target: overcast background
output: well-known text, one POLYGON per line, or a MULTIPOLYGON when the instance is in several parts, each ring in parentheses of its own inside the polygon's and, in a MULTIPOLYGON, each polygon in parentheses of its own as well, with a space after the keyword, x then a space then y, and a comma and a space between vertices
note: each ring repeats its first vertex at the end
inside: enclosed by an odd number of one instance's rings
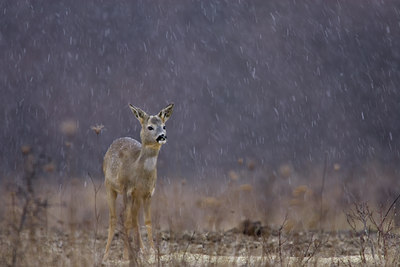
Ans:
POLYGON ((153 115, 170 102, 175 103, 174 113, 167 125, 169 140, 160 153, 159 174, 164 177, 207 178, 217 179, 236 166, 239 157, 260 167, 273 169, 282 164, 289 164, 299 171, 304 166, 323 164, 325 152, 329 162, 352 168, 373 161, 389 166, 397 172, 399 159, 400 131, 400 2, 395 0, 379 1, 285 1, 93 1, 39 1, 5 0, 0 2, 0 152, 0 173, 7 175, 21 169, 22 159, 20 147, 28 144, 42 160, 54 162, 58 176, 72 175, 79 177, 90 172, 100 177, 101 159, 113 139, 123 136, 139 137, 140 126, 128 107, 129 102, 153 115), (76 122, 78 128, 74 135, 67 135, 59 129, 64 121, 76 122), (102 123, 106 128, 98 137, 89 127, 102 123))

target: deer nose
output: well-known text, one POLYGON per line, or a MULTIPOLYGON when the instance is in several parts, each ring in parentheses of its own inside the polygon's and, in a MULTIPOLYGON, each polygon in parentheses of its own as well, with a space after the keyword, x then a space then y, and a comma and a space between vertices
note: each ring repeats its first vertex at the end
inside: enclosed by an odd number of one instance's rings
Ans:
POLYGON ((165 142, 167 140, 167 136, 164 134, 162 134, 158 136, 156 140, 158 141, 156 142, 165 142))

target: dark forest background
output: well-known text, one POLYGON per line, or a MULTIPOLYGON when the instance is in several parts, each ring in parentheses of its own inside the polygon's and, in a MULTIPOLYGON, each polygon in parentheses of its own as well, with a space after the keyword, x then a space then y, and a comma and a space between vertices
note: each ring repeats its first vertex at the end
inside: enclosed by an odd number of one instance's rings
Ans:
POLYGON ((262 168, 273 169, 288 163, 299 172, 307 166, 322 165, 326 156, 328 161, 349 169, 374 161, 398 171, 400 135, 400 2, 395 0, 377 1, 316 1, 312 0, 258 1, 93 1, 49 1, 3 0, 0 4, 0 173, 4 176, 22 169, 21 146, 29 145, 42 161, 54 162, 59 176, 73 175, 78 177, 90 172, 101 177, 101 159, 113 139, 123 136, 139 137, 139 124, 127 106, 131 103, 153 114, 171 102, 175 103, 174 114, 167 124, 169 141, 160 153, 159 172, 161 177, 183 177, 187 179, 220 178, 236 167, 238 158, 262 168), (90 128, 98 123, 106 127, 98 137, 90 128), (64 124, 77 126, 71 133, 62 128, 64 124))

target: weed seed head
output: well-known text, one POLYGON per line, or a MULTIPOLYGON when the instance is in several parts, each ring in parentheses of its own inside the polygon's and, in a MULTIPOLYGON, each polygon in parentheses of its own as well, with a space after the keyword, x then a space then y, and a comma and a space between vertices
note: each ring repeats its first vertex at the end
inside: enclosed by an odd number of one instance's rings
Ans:
POLYGON ((96 133, 94 134, 99 135, 102 131, 104 129, 104 125, 100 124, 96 124, 95 126, 91 126, 91 129, 96 133))

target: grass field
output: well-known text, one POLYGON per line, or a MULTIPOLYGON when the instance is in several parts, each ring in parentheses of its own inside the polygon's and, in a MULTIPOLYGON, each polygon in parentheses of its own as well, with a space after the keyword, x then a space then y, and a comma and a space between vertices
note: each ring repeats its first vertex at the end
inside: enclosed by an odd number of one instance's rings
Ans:
MULTIPOLYGON (((316 168, 315 173, 309 173, 308 185, 289 165, 283 165, 274 172, 269 173, 249 165, 242 169, 228 171, 224 179, 203 184, 191 182, 181 178, 159 178, 152 204, 152 210, 155 251, 144 250, 139 252, 134 249, 131 261, 123 261, 122 200, 118 198, 119 223, 112 244, 109 261, 102 262, 108 226, 108 212, 102 178, 88 175, 84 177, 57 179, 51 166, 43 166, 44 172, 37 171, 26 156, 25 169, 21 174, 11 175, 2 181, 1 193, 2 205, 0 209, 1 226, 0 235, 0 266, 119 266, 152 265, 175 266, 179 265, 196 266, 308 266, 395 266, 400 264, 400 238, 397 227, 396 204, 398 199, 390 198, 382 202, 379 192, 388 186, 383 182, 394 178, 375 168, 373 173, 383 178, 377 181, 370 177, 367 188, 351 182, 357 180, 347 177, 345 186, 338 182, 343 175, 334 164, 328 178, 321 187, 321 170, 326 168, 316 168), (362 198, 363 194, 370 198, 362 198)), ((142 236, 146 242, 146 230, 141 228, 142 236)))

